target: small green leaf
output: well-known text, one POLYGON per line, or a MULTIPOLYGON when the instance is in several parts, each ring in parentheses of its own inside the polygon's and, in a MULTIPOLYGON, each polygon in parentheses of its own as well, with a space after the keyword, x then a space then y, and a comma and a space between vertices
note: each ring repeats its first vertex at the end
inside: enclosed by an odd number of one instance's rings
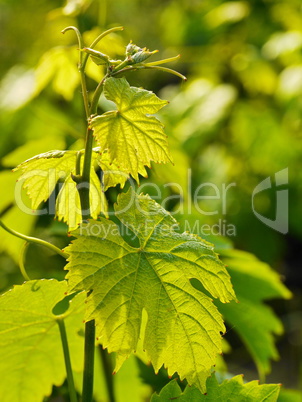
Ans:
POLYGON ((178 402, 198 402, 202 401, 209 402, 234 401, 239 402, 277 402, 280 389, 280 385, 276 384, 269 384, 259 385, 259 381, 252 381, 245 384, 243 382, 243 377, 240 375, 236 376, 229 380, 225 380, 219 385, 214 373, 207 381, 206 386, 207 394, 202 394, 196 387, 187 387, 183 393, 175 380, 168 383, 161 391, 159 395, 153 394, 150 402, 167 402, 175 399, 178 402))
POLYGON ((109 78, 105 81, 104 88, 104 93, 107 99, 113 101, 117 106, 117 110, 107 112, 102 115, 94 117, 90 120, 90 125, 93 129, 96 140, 102 151, 108 150, 108 154, 110 163, 115 162, 120 169, 130 174, 138 181, 138 173, 144 170, 143 166, 150 166, 150 162, 163 163, 171 162, 171 157, 169 153, 166 135, 163 130, 163 126, 159 120, 153 116, 149 116, 160 110, 167 102, 160 99, 152 92, 130 86, 125 78, 117 79, 113 78, 109 78))
MULTIPOLYGON (((77 151, 60 151, 56 150, 41 154, 29 159, 18 166, 15 170, 21 170, 22 174, 19 180, 23 181, 23 185, 32 201, 32 208, 37 209, 41 203, 49 198, 59 180, 64 181, 56 201, 56 215, 58 219, 66 222, 71 230, 75 229, 81 221, 81 209, 80 200, 76 184, 70 175, 75 174, 76 166, 77 151)), ((104 194, 101 188, 101 184, 94 169, 94 164, 92 162, 90 176, 90 213, 95 220, 101 212, 106 214, 107 208, 107 202, 104 194)), ((81 164, 83 164, 83 158, 81 158, 81 164)), ((95 156, 93 161, 97 158, 95 156)))
POLYGON ((21 170, 23 174, 20 176, 19 180, 23 181, 23 185, 32 201, 32 208, 37 209, 41 203, 49 198, 59 179, 65 180, 68 177, 69 173, 75 170, 76 156, 76 151, 59 151, 51 151, 37 155, 23 162, 14 169, 16 171, 21 170))
MULTIPOLYGON (((1 352, 0 375, 1 379, 0 386, 0 402, 41 402, 44 396, 51 395, 52 385, 61 386, 66 376, 64 360, 59 330, 57 323, 58 316, 54 315, 52 311, 56 304, 65 297, 67 286, 65 281, 59 282, 55 280, 37 280, 27 282, 20 286, 16 286, 11 290, 0 297, 0 344, 1 352)), ((64 318, 68 337, 73 369, 81 371, 82 359, 83 338, 77 334, 82 325, 85 293, 75 296, 71 302, 68 310, 60 318, 64 318)))
POLYGON ((70 255, 67 267, 70 291, 81 290, 93 290, 87 300, 86 320, 96 319, 97 334, 103 346, 117 353, 116 371, 125 359, 136 349, 140 334, 143 308, 148 313, 148 320, 145 332, 144 348, 156 371, 164 364, 171 375, 176 371, 191 384, 196 384, 200 389, 204 389, 205 381, 210 372, 211 365, 215 364, 217 353, 221 352, 221 332, 225 331, 222 319, 211 299, 204 293, 196 290, 190 283, 190 278, 197 278, 208 292, 225 303, 235 298, 227 271, 214 252, 212 246, 198 237, 187 233, 179 234, 173 229, 176 222, 170 214, 148 196, 136 195, 130 188, 129 192, 120 195, 115 211, 117 217, 131 233, 138 237, 140 245, 137 249, 130 246, 122 238, 117 227, 113 222, 103 219, 99 222, 92 221, 87 225, 83 225, 72 234, 77 238, 65 251, 70 255))

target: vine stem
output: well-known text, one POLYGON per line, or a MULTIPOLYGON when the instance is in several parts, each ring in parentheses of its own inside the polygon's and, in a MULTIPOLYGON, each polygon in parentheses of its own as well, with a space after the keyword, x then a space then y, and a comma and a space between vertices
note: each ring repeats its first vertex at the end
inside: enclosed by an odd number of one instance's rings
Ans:
MULTIPOLYGON (((90 210, 90 175, 92 159, 93 137, 93 131, 88 125, 86 134, 85 149, 83 156, 83 162, 82 172, 80 172, 81 166, 80 159, 82 155, 78 154, 76 168, 77 177, 76 182, 81 204, 82 222, 86 221, 91 217, 90 210)), ((82 392, 82 402, 92 402, 93 398, 94 365, 95 345, 95 321, 92 320, 85 323, 84 359, 83 385, 82 392)), ((62 33, 72 29, 77 35, 79 46, 79 68, 86 119, 88 120, 91 115, 97 113, 98 102, 103 90, 103 86, 108 74, 106 74, 95 90, 92 99, 91 106, 89 105, 87 87, 85 73, 85 69, 88 58, 88 54, 82 52, 84 45, 82 37, 79 31, 76 27, 71 26, 64 29, 62 33)), ((124 29, 121 27, 117 27, 108 30, 97 37, 91 45, 91 49, 105 36, 112 32, 124 29)), ((112 380, 109 384, 108 373, 106 373, 108 391, 112 396, 110 401, 114 402, 112 380)))
POLYGON ((65 365, 66 369, 68 386, 69 392, 70 402, 77 402, 77 396, 74 384, 74 382, 71 364, 70 355, 67 337, 65 325, 63 317, 56 320, 58 321, 57 322, 59 327, 62 345, 64 356, 65 365))
MULTIPOLYGON (((90 321, 85 323, 84 359, 83 385, 82 390, 82 402, 92 402, 93 396, 94 364, 95 338, 95 320, 90 321)), ((93 139, 92 130, 89 128, 87 129, 82 173, 77 180, 77 187, 81 203, 82 221, 89 219, 90 215, 89 187, 93 139)), ((67 30, 73 30, 77 36, 79 47, 79 62, 78 66, 80 74, 83 100, 84 104, 86 119, 87 121, 91 113, 89 105, 87 87, 85 76, 85 68, 86 62, 83 58, 83 54, 82 50, 84 47, 83 39, 78 29, 74 25, 66 28, 62 31, 63 35, 67 30)), ((80 155, 78 154, 76 170, 78 175, 80 168, 80 155)))
MULTIPOLYGON (((95 320, 92 320, 85 323, 85 333, 84 356, 84 368, 83 379, 82 398, 82 402, 92 402, 93 396, 94 368, 95 338, 95 320)), ((89 186, 91 163, 93 139, 92 131, 89 127, 87 130, 84 156, 83 169, 80 183, 77 186, 80 198, 82 213, 82 220, 84 221, 90 218, 90 201, 89 186)))

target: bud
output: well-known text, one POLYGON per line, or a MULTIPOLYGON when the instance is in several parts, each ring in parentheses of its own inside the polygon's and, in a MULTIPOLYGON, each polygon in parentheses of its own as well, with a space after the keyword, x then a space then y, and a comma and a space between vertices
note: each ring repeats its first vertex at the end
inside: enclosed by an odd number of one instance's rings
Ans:
POLYGON ((126 50, 126 55, 128 58, 128 64, 134 64, 141 63, 151 56, 152 55, 157 52, 157 50, 150 52, 146 47, 142 48, 139 47, 131 42, 127 45, 126 50))
POLYGON ((143 49, 139 47, 132 43, 132 41, 129 41, 131 42, 127 45, 126 50, 126 56, 130 56, 130 57, 132 56, 138 52, 143 51, 143 49))
POLYGON ((133 63, 140 63, 144 61, 152 55, 158 51, 156 50, 151 52, 145 48, 138 52, 136 54, 132 56, 133 63))

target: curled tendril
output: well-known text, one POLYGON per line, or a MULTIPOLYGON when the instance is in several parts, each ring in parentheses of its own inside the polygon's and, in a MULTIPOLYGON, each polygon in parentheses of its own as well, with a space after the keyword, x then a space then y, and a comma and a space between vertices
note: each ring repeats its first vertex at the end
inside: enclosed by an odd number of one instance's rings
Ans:
POLYGON ((22 248, 20 252, 19 261, 19 265, 20 271, 23 277, 26 281, 30 281, 30 278, 27 273, 24 262, 25 261, 27 249, 29 245, 29 242, 25 242, 22 247, 22 248))
POLYGON ((29 236, 27 236, 12 229, 8 227, 0 220, 0 226, 9 233, 16 237, 20 238, 26 241, 26 242, 38 244, 42 246, 44 246, 60 255, 61 256, 66 259, 69 255, 54 245, 53 244, 41 239, 29 236))
MULTIPOLYGON (((81 34, 77 27, 71 26, 69 26, 65 28, 60 32, 63 34, 68 31, 71 30, 72 30, 76 33, 78 41, 79 49, 83 49, 84 45, 83 39, 81 34)), ((82 68, 83 64, 83 59, 82 52, 79 52, 80 64, 80 68, 82 68)))

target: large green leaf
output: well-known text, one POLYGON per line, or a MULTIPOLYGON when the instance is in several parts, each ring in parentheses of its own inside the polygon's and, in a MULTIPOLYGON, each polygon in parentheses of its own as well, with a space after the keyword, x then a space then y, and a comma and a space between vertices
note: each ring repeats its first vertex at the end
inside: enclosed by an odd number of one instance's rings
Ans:
POLYGON ((196 387, 187 387, 183 393, 175 380, 168 383, 161 391, 159 395, 153 394, 150 402, 167 402, 175 399, 178 402, 197 402, 201 401, 210 402, 225 402, 229 401, 244 402, 273 402, 277 401, 280 390, 280 385, 276 384, 269 384, 259 385, 258 381, 252 381, 245 384, 243 382, 243 377, 240 375, 234 377, 230 380, 226 380, 219 384, 214 374, 208 379, 206 384, 207 394, 203 395, 196 387))
MULTIPOLYGON (((291 297, 291 293, 282 282, 279 274, 272 269, 268 264, 262 262, 255 256, 247 252, 233 249, 230 241, 226 241, 226 238, 213 236, 211 240, 215 243, 215 249, 220 256, 221 260, 225 263, 232 279, 232 283, 239 303, 233 303, 226 304, 216 303, 217 307, 232 330, 237 332, 253 359, 257 367, 261 379, 263 380, 266 374, 270 372, 271 366, 270 359, 278 360, 279 355, 275 345, 275 335, 279 335, 283 333, 283 326, 281 321, 274 312, 264 301, 276 298, 280 298, 287 299, 291 297)), ((180 217, 184 228, 187 219, 193 229, 200 228, 196 224, 201 217, 197 215, 185 216, 180 217)), ((200 285, 197 283, 193 284, 199 289, 200 285)))
POLYGON ((61 316, 54 315, 52 311, 56 304, 64 298, 68 286, 65 281, 59 282, 55 280, 36 280, 27 282, 20 286, 16 286, 11 290, 0 297, 0 345, 1 351, 0 374, 1 379, 0 386, 0 402, 41 402, 43 397, 50 394, 53 385, 61 386, 65 377, 65 367, 62 346, 57 321, 58 317, 64 318, 68 336, 73 369, 81 370, 82 363, 81 358, 84 339, 77 334, 82 325, 85 294, 80 294, 74 297, 70 304, 69 309, 61 316))
POLYGON ((279 355, 274 343, 274 334, 280 335, 283 331, 283 327, 281 322, 270 307, 264 304, 263 301, 274 298, 291 298, 291 293, 282 283, 278 274, 271 269, 268 265, 260 261, 250 253, 232 249, 225 249, 220 251, 220 255, 223 261, 228 267, 239 303, 231 303, 227 305, 217 305, 226 320, 240 336, 253 358, 257 366, 259 373, 262 378, 270 371, 270 359, 278 359, 279 355))
POLYGON ((197 278, 211 295, 225 302, 235 298, 229 275, 213 250, 213 246, 198 237, 187 233, 179 234, 174 229, 175 221, 170 214, 148 196, 138 195, 130 188, 129 192, 120 195, 115 210, 116 215, 123 224, 122 228, 134 234, 139 239, 139 248, 132 247, 122 239, 116 224, 103 218, 100 222, 92 221, 72 233, 77 239, 65 250, 69 255, 68 273, 69 291, 81 290, 92 291, 87 300, 86 320, 95 319, 99 340, 108 350, 117 352, 116 371, 135 348, 139 340, 143 308, 148 313, 148 319, 144 336, 144 348, 156 371, 164 364, 168 369, 169 375, 177 371, 182 379, 186 377, 189 383, 195 384, 202 390, 211 367, 215 363, 217 354, 221 352, 221 332, 226 331, 220 315, 208 295, 195 289, 190 282, 190 278, 197 278))
MULTIPOLYGON (((49 198, 59 180, 64 181, 57 198, 56 207, 56 215, 60 220, 64 220, 68 225, 71 230, 76 228, 81 221, 81 209, 80 200, 76 184, 72 179, 71 175, 75 173, 76 167, 77 151, 52 151, 35 156, 27 160, 18 166, 15 170, 21 170, 22 172, 20 179, 23 185, 32 201, 32 208, 37 209, 41 203, 49 198)), ((100 212, 106 212, 107 208, 107 201, 101 188, 101 184, 96 174, 93 163, 92 162, 90 176, 90 208, 91 216, 96 219, 100 212)), ((83 163, 83 156, 80 161, 83 163)))
POLYGON ((102 115, 94 116, 90 122, 90 126, 93 128, 96 140, 102 151, 108 150, 108 154, 110 158, 110 162, 114 162, 124 171, 130 174, 138 181, 138 173, 146 175, 144 166, 150 167, 150 160, 159 163, 166 163, 171 161, 166 136, 163 130, 163 126, 157 118, 150 115, 155 113, 168 103, 160 99, 152 92, 130 86, 125 78, 118 79, 114 78, 109 78, 105 81, 104 88, 104 93, 107 99, 112 101, 117 105, 117 110, 107 112, 102 115))

